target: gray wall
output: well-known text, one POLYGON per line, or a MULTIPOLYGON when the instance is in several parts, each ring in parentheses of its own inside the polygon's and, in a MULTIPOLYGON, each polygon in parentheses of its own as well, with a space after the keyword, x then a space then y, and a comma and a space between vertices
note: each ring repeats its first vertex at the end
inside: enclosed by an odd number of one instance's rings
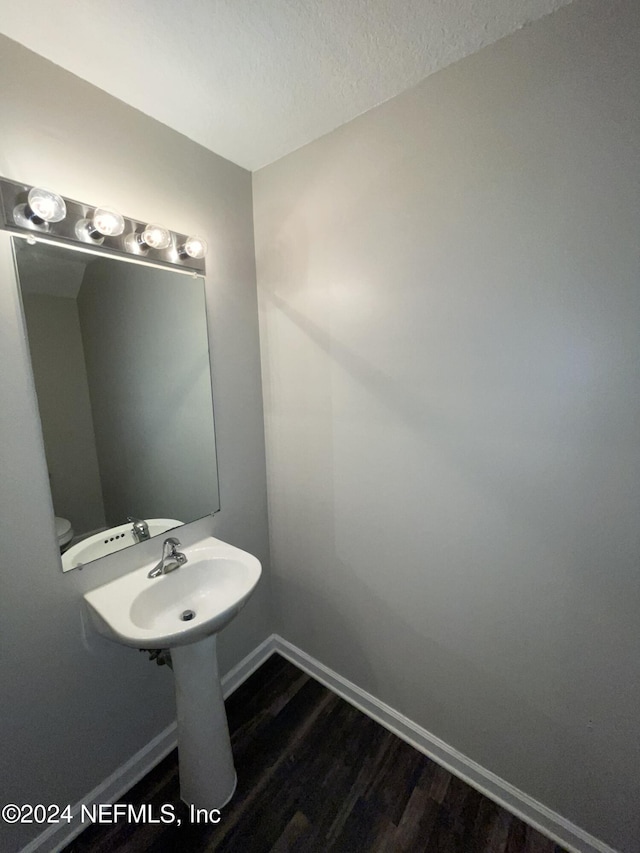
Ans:
MULTIPOLYGON (((23 292, 23 303, 44 442, 52 497, 55 514, 69 520, 76 535, 94 531, 105 526, 105 515, 96 449, 95 438, 77 303, 74 298, 23 292), (73 412, 73 419, 69 420, 69 412, 73 412)), ((21 273, 21 281, 23 285, 25 276, 21 273)))
POLYGON ((128 516, 143 518, 173 518, 188 522, 219 509, 204 283, 201 278, 101 258, 88 264, 77 299, 95 428, 99 465, 107 521, 110 527, 125 522, 128 516))
POLYGON ((597 836, 630 853, 640 840, 638 567, 640 376, 640 198, 640 8, 636 0, 608 3, 579 1, 456 65, 254 175, 254 208, 260 311, 276 629, 291 641, 475 760, 597 836))
MULTIPOLYGON (((172 674, 149 663, 136 651, 94 639, 84 642, 80 615, 82 591, 114 577, 156 555, 157 543, 151 542, 129 549, 85 570, 62 574, 56 553, 46 468, 7 240, 0 241, 0 513, 0 683, 0 777, 7 802, 73 803, 105 778, 174 719, 172 674)), ((255 554, 268 569, 268 543, 250 174, 4 38, 0 38, 0 113, 2 120, 0 175, 55 189, 71 198, 113 206, 138 219, 161 222, 181 233, 202 233, 210 243, 207 286, 222 511, 207 524, 220 537, 255 554)), ((220 636, 220 665, 223 673, 268 635, 266 578, 242 613, 220 636)), ((0 826, 0 849, 13 852, 37 832, 38 826, 0 826)), ((204 528, 196 523, 180 533, 184 544, 204 528)))

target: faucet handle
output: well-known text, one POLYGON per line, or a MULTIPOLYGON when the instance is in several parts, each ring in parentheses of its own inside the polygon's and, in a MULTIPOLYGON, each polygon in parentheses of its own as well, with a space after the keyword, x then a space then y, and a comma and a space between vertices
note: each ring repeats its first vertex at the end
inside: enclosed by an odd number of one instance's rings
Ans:
POLYGON ((177 538, 173 537, 169 537, 164 540, 163 547, 164 552, 168 546, 170 546, 172 555, 175 554, 177 548, 181 547, 181 543, 177 538))
POLYGON ((134 517, 128 516, 127 520, 133 524, 133 532, 139 543, 150 538, 149 530, 147 522, 143 520, 134 517))

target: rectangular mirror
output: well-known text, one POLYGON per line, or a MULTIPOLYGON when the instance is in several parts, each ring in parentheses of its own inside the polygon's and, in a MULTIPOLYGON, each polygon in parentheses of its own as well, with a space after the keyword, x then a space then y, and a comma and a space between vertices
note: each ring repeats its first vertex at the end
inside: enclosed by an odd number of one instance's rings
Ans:
POLYGON ((217 469, 204 284, 203 278, 41 242, 31 245, 24 239, 12 238, 40 415, 54 511, 62 550, 84 540, 105 544, 88 550, 76 565, 134 543, 141 537, 127 518, 149 521, 150 535, 162 533, 177 524, 193 521, 219 509, 217 469), (67 520, 74 538, 64 543, 66 526, 67 520))

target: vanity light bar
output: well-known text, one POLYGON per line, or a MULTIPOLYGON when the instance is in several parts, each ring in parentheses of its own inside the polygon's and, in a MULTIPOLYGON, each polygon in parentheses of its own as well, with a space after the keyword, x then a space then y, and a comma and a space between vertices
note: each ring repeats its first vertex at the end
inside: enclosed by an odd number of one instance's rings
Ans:
POLYGON ((2 217, 0 228, 9 231, 33 235, 39 234, 43 237, 85 248, 89 245, 100 253, 118 254, 151 261, 158 265, 192 271, 201 274, 205 273, 204 257, 207 250, 207 243, 202 237, 185 235, 170 231, 161 225, 139 221, 125 217, 112 208, 90 206, 61 196, 51 191, 0 178, 0 196, 2 217))

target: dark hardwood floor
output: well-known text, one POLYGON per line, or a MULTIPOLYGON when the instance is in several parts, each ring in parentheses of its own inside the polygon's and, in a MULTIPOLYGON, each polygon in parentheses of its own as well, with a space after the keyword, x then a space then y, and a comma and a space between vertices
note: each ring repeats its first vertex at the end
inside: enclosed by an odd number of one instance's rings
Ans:
POLYGON ((238 777, 237 791, 216 825, 192 824, 187 807, 180 802, 176 754, 175 750, 123 798, 122 803, 149 804, 157 815, 162 804, 173 804, 181 826, 121 821, 113 825, 91 825, 66 848, 66 853, 163 853, 176 850, 192 853, 295 853, 423 853, 564 853, 560 848, 422 755, 278 655, 274 655, 232 695, 226 704, 238 777))

